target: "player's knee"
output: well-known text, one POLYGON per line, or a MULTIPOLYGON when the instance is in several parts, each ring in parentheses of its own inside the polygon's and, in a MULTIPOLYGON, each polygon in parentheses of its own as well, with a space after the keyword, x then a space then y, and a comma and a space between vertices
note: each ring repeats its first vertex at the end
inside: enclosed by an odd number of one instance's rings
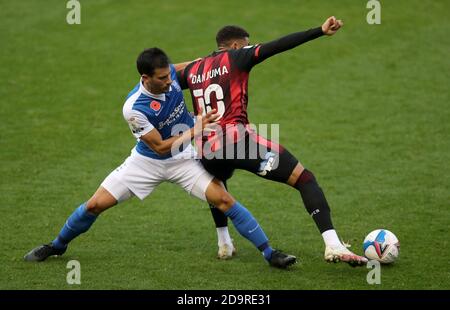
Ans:
POLYGON ((102 200, 101 198, 94 196, 87 202, 86 208, 88 212, 98 215, 109 208, 116 204, 112 201, 102 200))
POLYGON ((217 208, 223 212, 227 211, 233 204, 234 203, 234 199, 233 198, 228 192, 224 191, 219 194, 218 199, 216 205, 217 208))
POLYGON ((234 198, 227 192, 223 185, 221 181, 214 179, 210 184, 206 192, 206 197, 209 203, 210 203, 223 212, 227 210, 232 206, 234 202, 234 198))
POLYGON ((111 207, 118 203, 117 202, 116 198, 111 195, 106 189, 101 186, 96 192, 88 201, 86 207, 87 211, 89 212, 97 215, 101 213, 111 207))
POLYGON ((296 187, 297 183, 300 179, 301 181, 302 176, 306 170, 299 162, 297 165, 291 173, 291 174, 288 179, 287 183, 293 187, 296 187))
POLYGON ((97 215, 101 213, 104 209, 101 206, 98 201, 99 200, 94 197, 87 202, 86 209, 89 213, 97 214, 97 215))
POLYGON ((234 199, 233 198, 228 192, 224 191, 220 196, 220 200, 221 204, 222 204, 228 207, 232 207, 230 206, 234 203, 234 199))
POLYGON ((312 182, 317 183, 314 175, 312 172, 306 169, 303 169, 302 172, 297 179, 294 185, 294 187, 298 189, 305 185, 306 184, 312 182))
POLYGON ((230 208, 234 202, 233 198, 229 193, 224 190, 222 190, 214 195, 211 200, 210 202, 217 208, 223 212, 224 212, 230 208))

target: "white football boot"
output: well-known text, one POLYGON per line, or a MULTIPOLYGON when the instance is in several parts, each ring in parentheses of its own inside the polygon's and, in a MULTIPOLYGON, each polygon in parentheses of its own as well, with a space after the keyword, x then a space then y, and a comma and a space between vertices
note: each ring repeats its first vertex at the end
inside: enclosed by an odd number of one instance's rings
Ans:
POLYGON ((233 244, 229 244, 225 243, 225 244, 219 246, 219 248, 217 258, 223 260, 231 259, 236 253, 236 249, 233 244))
POLYGON ((354 267, 366 265, 368 259, 362 256, 357 255, 350 251, 347 247, 351 247, 347 244, 343 244, 336 246, 326 246, 324 257, 327 262, 345 262, 354 267))

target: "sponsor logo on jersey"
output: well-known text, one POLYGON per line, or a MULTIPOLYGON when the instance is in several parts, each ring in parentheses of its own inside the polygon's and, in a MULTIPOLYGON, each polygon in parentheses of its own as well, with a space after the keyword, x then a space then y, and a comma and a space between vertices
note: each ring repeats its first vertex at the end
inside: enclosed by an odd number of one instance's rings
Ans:
POLYGON ((184 100, 183 100, 164 121, 159 122, 158 129, 160 129, 160 130, 165 126, 170 126, 182 116, 185 110, 185 105, 184 100))

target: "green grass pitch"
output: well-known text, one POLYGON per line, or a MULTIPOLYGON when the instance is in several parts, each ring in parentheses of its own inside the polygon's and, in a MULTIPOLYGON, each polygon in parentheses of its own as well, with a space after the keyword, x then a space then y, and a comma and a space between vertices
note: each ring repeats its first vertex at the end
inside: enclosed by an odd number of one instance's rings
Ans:
MULTIPOLYGON (((36 1, 1 1, 0 18, 0 289, 376 289, 450 289, 449 239, 450 209, 450 79, 448 1, 382 1, 380 26, 366 24, 366 1, 199 1, 133 1, 81 0, 81 25, 67 25, 66 1, 36 1), (230 190, 259 220, 274 246, 298 256, 301 262, 289 271, 270 269, 256 250, 231 227, 231 232, 239 252, 232 261, 218 261, 215 228, 206 204, 191 198, 175 185, 163 184, 143 203, 135 199, 105 212, 91 230, 74 241, 65 255, 39 264, 25 263, 21 257, 32 248, 53 239, 69 214, 91 195, 106 175, 123 161, 135 143, 122 117, 123 99, 139 79, 134 65, 137 54, 146 47, 159 46, 169 54, 174 63, 207 55, 215 49, 215 33, 224 24, 240 24, 250 32, 252 42, 265 42, 289 33, 319 26, 331 14, 345 21, 344 29, 331 38, 322 38, 272 58, 254 68, 250 80, 249 116, 252 123, 280 124, 280 142, 316 174, 331 206, 335 226, 343 239, 350 242, 354 251, 361 254, 363 237, 374 228, 385 228, 393 231, 401 240, 401 256, 394 265, 381 268, 381 285, 369 285, 366 281, 367 269, 324 263, 322 238, 302 205, 299 193, 286 186, 263 180, 245 172, 237 172, 229 184, 230 190), (81 285, 68 285, 66 263, 74 259, 81 263, 81 285)), ((191 110, 190 95, 186 92, 185 97, 191 110)))

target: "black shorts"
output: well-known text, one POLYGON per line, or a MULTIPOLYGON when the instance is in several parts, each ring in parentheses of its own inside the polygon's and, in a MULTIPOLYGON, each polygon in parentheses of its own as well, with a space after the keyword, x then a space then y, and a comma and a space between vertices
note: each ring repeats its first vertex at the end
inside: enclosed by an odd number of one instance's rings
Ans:
POLYGON ((286 183, 298 163, 298 161, 290 152, 280 145, 273 142, 258 135, 254 132, 245 131, 244 137, 237 142, 227 144, 223 138, 219 147, 210 152, 206 152, 202 156, 201 162, 207 171, 213 175, 218 179, 225 182, 233 175, 235 169, 242 169, 253 173, 263 178, 279 182, 286 183))

